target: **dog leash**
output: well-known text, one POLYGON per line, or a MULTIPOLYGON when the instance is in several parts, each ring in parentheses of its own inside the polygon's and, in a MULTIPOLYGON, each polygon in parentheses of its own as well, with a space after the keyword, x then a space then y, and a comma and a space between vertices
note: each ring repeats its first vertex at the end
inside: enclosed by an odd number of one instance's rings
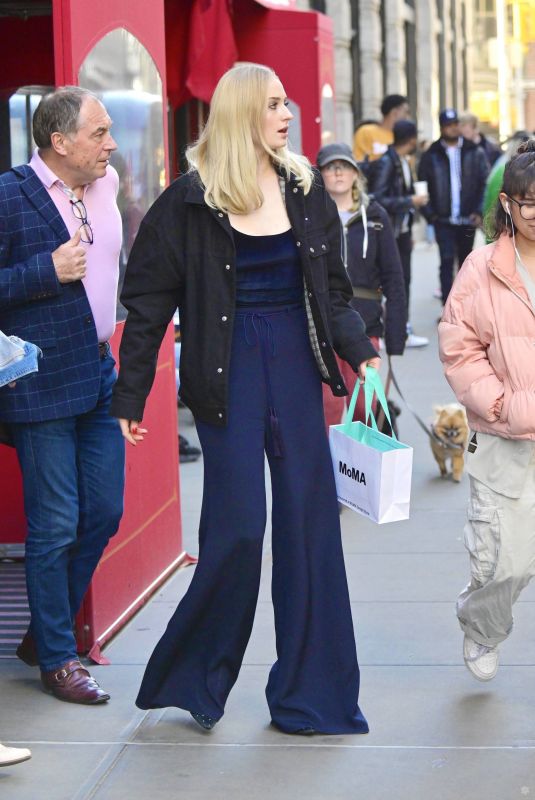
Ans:
POLYGON ((392 357, 388 356, 388 372, 386 382, 387 388, 392 383, 401 399, 404 403, 406 407, 426 434, 441 447, 464 450, 463 445, 454 443, 447 442, 438 436, 435 431, 433 426, 428 426, 411 406, 405 398, 400 387, 392 367, 391 358, 392 357))

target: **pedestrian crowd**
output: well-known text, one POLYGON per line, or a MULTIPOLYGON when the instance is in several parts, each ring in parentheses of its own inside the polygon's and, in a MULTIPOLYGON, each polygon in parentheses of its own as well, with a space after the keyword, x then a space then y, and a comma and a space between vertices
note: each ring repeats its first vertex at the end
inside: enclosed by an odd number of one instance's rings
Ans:
MULTIPOLYGON (((470 495, 465 537, 472 577, 456 603, 466 666, 479 680, 490 680, 498 669, 499 645, 512 632, 512 605, 535 572, 535 360, 535 139, 519 134, 505 153, 480 131, 477 116, 445 107, 438 116, 440 138, 423 148, 406 97, 391 94, 382 100, 380 121, 367 120, 357 127, 353 143, 329 142, 318 151, 315 167, 287 146, 292 116, 282 82, 269 67, 246 63, 229 70, 217 84, 205 129, 186 152, 189 169, 163 192, 141 222, 128 262, 120 300, 129 312, 121 341, 119 376, 109 342, 114 331, 121 245, 118 175, 110 162, 116 147, 109 113, 95 94, 79 87, 61 87, 43 97, 33 117, 34 155, 0 176, 0 440, 15 447, 21 469, 27 530, 25 564, 31 623, 16 652, 29 667, 38 667, 43 689, 61 701, 97 705, 110 699, 78 657, 73 623, 106 545, 118 530, 123 511, 125 444, 144 446, 143 417, 163 336, 178 308, 180 315, 180 401, 193 413, 204 459, 204 489, 199 536, 199 560, 191 584, 151 656, 136 701, 141 709, 179 706, 209 731, 222 717, 251 633, 258 594, 266 517, 265 456, 271 471, 273 583, 277 656, 265 690, 273 726, 287 734, 367 733, 369 725, 359 705, 359 669, 342 550, 338 502, 325 427, 341 422, 349 393, 386 356, 402 356, 406 347, 425 347, 429 340, 413 331, 410 319, 411 262, 415 221, 421 217, 438 244, 441 315, 437 334, 446 376, 468 415, 470 495), (483 225, 485 209, 489 244, 473 251, 475 233, 483 225)), ((28 759, 29 750, 0 746, 0 766, 28 759)), ((179 443, 184 462, 200 455, 185 439, 179 443)), ((354 418, 366 422, 363 402, 358 402, 354 418)))

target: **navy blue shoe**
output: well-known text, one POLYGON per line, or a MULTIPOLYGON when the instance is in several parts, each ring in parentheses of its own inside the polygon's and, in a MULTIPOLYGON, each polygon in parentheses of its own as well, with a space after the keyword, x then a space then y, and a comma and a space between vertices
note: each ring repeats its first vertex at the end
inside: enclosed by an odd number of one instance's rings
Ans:
POLYGON ((191 715, 201 728, 205 730, 211 730, 216 724, 218 720, 215 719, 207 715, 190 712, 191 715))
POLYGON ((303 727, 296 730, 289 730, 281 726, 276 722, 272 719, 271 723, 274 727, 285 734, 307 736, 312 736, 321 732, 308 725, 303 725, 303 727))
POLYGON ((304 727, 302 728, 297 730, 293 732, 295 735, 310 736, 311 736, 317 733, 317 731, 311 727, 304 727))

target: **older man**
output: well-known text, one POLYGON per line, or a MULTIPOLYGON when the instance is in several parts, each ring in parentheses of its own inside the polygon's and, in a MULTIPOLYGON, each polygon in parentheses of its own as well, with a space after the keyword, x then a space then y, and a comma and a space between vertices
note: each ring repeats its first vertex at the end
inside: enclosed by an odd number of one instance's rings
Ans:
POLYGON ((91 92, 75 87, 62 87, 43 98, 33 117, 33 133, 38 149, 28 165, 17 166, 0 176, 0 328, 37 345, 43 354, 37 375, 0 390, 0 421, 7 423, 21 466, 27 522, 26 567, 31 626, 16 654, 29 665, 39 664, 44 688, 61 700, 94 705, 110 699, 78 660, 72 624, 107 541, 117 530, 122 513, 124 477, 124 447, 118 423, 107 413, 116 372, 108 341, 114 330, 121 224, 116 201, 118 178, 108 159, 117 146, 110 133, 111 121, 102 103, 91 92))
POLYGON ((480 122, 478 117, 473 113, 466 111, 459 116, 459 125, 460 133, 463 138, 471 141, 483 150, 491 167, 498 159, 502 155, 502 151, 498 144, 486 137, 480 129, 480 122))

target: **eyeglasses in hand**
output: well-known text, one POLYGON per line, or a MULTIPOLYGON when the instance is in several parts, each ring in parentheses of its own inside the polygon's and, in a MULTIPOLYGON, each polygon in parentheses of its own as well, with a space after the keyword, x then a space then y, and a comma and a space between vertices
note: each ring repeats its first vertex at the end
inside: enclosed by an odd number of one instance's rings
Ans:
POLYGON ((77 219, 81 221, 80 229, 81 233, 81 241, 88 244, 92 244, 94 240, 93 231, 87 216, 87 211, 85 205, 82 200, 71 200, 70 201, 73 213, 77 219))

